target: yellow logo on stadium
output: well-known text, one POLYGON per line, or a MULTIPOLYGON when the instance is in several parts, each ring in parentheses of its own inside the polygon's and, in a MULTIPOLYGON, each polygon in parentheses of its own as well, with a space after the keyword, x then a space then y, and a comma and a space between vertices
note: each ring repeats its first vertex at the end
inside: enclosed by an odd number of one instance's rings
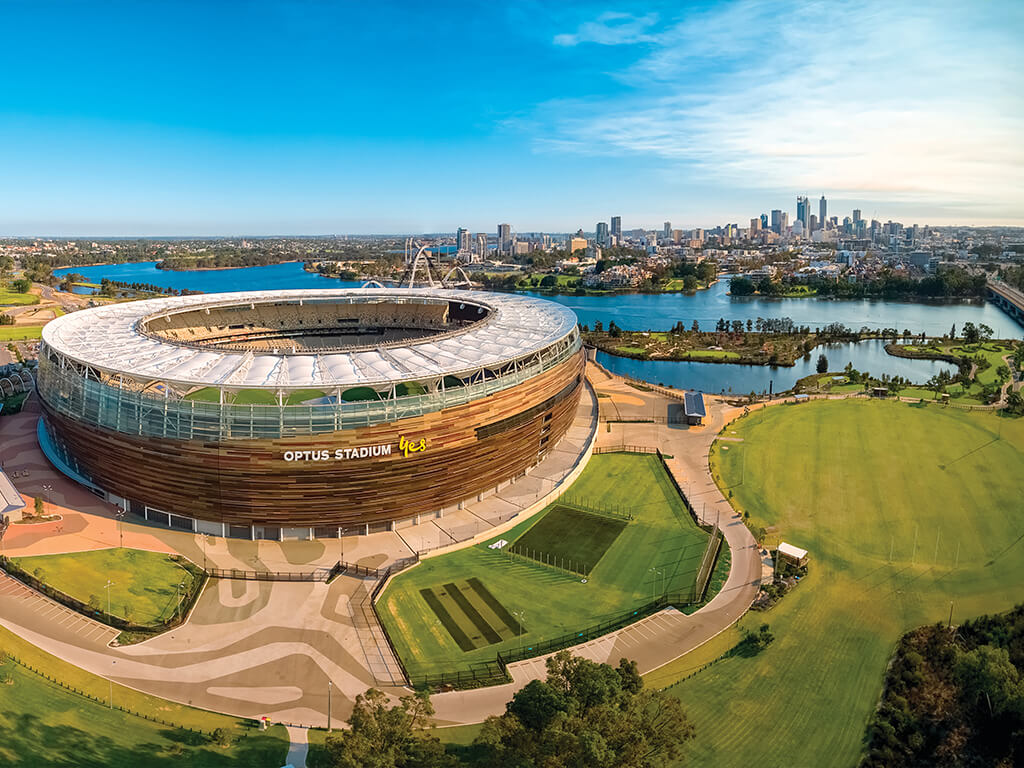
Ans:
POLYGON ((404 436, 400 436, 399 443, 399 448, 407 458, 412 453, 424 451, 426 447, 426 439, 422 438, 417 442, 408 441, 404 436))

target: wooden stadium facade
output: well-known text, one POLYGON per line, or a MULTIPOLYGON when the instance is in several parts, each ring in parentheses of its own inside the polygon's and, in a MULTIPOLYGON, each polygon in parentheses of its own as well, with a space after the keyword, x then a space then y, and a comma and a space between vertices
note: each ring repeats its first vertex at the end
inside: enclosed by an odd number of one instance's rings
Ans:
POLYGON ((178 439, 133 434, 82 422, 50 403, 41 388, 44 424, 55 449, 83 476, 107 493, 123 498, 131 511, 168 524, 191 525, 202 531, 276 538, 289 529, 310 528, 318 537, 383 529, 397 521, 439 511, 486 492, 526 471, 560 440, 573 421, 582 390, 584 354, 580 349, 553 367, 514 386, 456 406, 393 421, 317 434, 271 438, 178 439))

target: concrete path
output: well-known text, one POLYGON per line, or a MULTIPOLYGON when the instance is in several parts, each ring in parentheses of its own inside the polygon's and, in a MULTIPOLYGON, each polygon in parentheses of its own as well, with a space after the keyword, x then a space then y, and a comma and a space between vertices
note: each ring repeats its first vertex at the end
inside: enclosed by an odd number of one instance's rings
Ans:
POLYGON ((287 726, 286 728, 290 741, 290 745, 286 760, 286 765, 296 768, 305 768, 308 751, 308 729, 301 727, 287 726))

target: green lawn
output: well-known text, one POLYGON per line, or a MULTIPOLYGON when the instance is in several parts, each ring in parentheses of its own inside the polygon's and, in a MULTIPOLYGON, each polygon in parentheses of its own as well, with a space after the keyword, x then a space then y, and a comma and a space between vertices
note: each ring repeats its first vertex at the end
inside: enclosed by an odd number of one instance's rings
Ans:
POLYGON ((609 547, 584 584, 581 579, 531 561, 488 549, 487 545, 501 539, 512 542, 529 529, 544 522, 543 513, 482 544, 422 561, 415 567, 395 578, 381 597, 377 607, 410 674, 416 676, 460 668, 494 659, 496 651, 555 637, 591 626, 651 600, 657 592, 690 589, 709 536, 693 522, 656 455, 604 454, 593 457, 571 490, 572 497, 592 501, 596 505, 626 507, 635 517, 609 547), (464 651, 440 622, 420 591, 440 589, 475 577, 525 629, 522 635, 494 643, 474 643, 474 650, 464 651))
POLYGON ((737 352, 725 350, 692 350, 685 353, 688 358, 700 360, 701 359, 737 359, 741 356, 737 352))
POLYGON ((33 340, 41 338, 42 326, 15 326, 5 325, 0 327, 0 341, 33 340))
POLYGON ((110 612, 139 624, 151 624, 171 617, 176 610, 179 591, 176 585, 185 584, 179 593, 184 596, 192 589, 194 575, 165 554, 126 548, 113 548, 85 552, 12 558, 17 564, 55 588, 87 603, 95 596, 105 611, 107 604, 107 591, 104 586, 110 579, 110 612))
POLYGON ((638 346, 619 346, 615 348, 619 353, 637 355, 644 354, 646 350, 644 347, 638 346))
POLYGON ((0 648, 52 677, 95 698, 98 702, 68 691, 8 659, 0 663, 0 757, 6 765, 26 768, 42 765, 72 767, 133 768, 137 766, 227 766, 282 765, 289 746, 284 727, 276 726, 262 733, 239 719, 195 709, 144 694, 115 684, 112 689, 107 681, 41 651, 0 626, 0 648), (204 731, 206 735, 219 727, 229 733, 233 744, 224 749, 212 743, 209 737, 189 730, 204 731), (108 706, 111 689, 114 697, 113 705, 166 721, 160 724, 108 706))
POLYGON ((1009 608, 1024 598, 1024 419, 887 401, 850 400, 775 407, 756 412, 729 426, 743 442, 730 442, 730 451, 713 450, 712 462, 738 509, 749 511, 753 524, 778 526, 778 537, 810 551, 811 574, 771 612, 747 616, 745 624, 768 621, 777 640, 756 658, 731 657, 671 689, 681 698, 697 729, 688 765, 853 766, 861 753, 866 722, 878 699, 887 660, 902 632, 923 624, 947 620, 952 602, 954 621, 1009 608))
POLYGON ((20 293, 5 287, 0 287, 0 306, 15 306, 34 305, 40 303, 40 296, 30 293, 20 293))

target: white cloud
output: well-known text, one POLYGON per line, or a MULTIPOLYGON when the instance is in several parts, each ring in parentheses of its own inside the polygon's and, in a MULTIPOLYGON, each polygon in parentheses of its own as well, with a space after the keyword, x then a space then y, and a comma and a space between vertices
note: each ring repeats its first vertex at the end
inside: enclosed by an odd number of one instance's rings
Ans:
POLYGON ((658 20, 657 14, 649 14, 639 17, 626 13, 604 12, 596 20, 583 23, 575 33, 555 35, 553 42, 560 46, 573 46, 583 43, 595 43, 603 45, 617 45, 653 42, 656 38, 649 30, 658 20))
POLYGON ((556 117, 535 140, 541 150, 600 155, 648 156, 676 164, 692 178, 745 189, 771 188, 886 201, 919 201, 924 205, 952 202, 989 211, 993 220, 1021 220, 1024 215, 1024 142, 1023 55, 1016 36, 1023 16, 1020 5, 933 6, 917 10, 881 1, 838 6, 807 2, 796 6, 742 1, 688 17, 657 34, 651 52, 615 77, 632 88, 632 95, 577 100, 543 112, 556 117))

